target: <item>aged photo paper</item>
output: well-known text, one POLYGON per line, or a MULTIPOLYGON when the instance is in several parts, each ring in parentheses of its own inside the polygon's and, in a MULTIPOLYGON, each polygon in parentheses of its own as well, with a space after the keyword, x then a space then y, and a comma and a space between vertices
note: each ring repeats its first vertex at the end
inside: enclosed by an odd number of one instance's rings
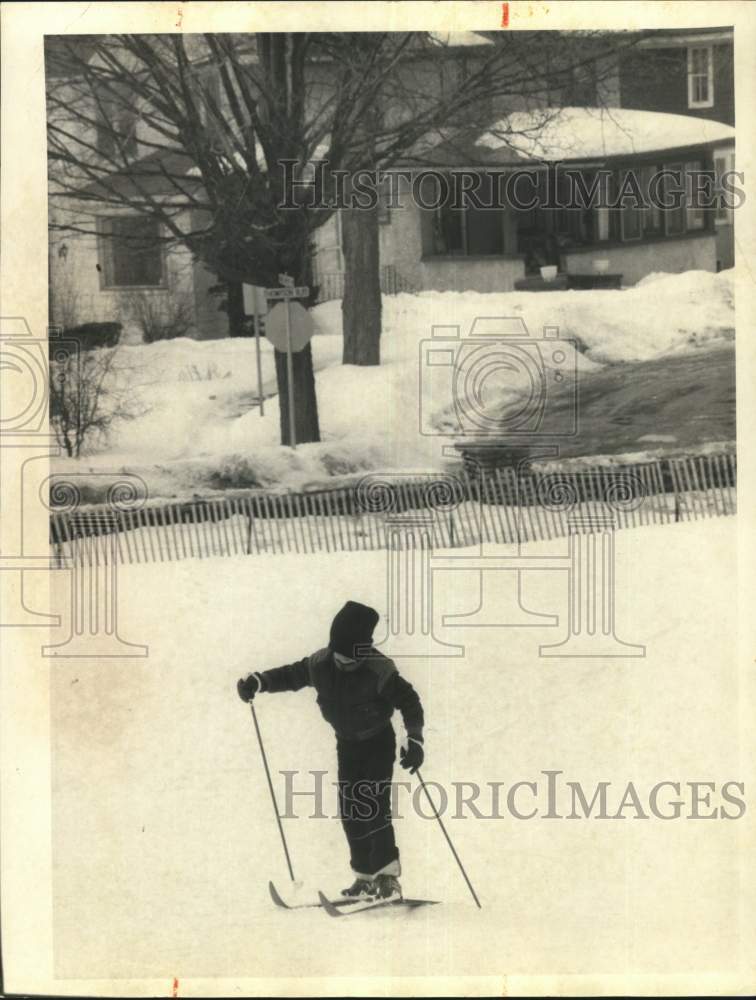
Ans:
POLYGON ((754 785, 754 369, 754 6, 748 3, 428 2, 2 3, 0 398, 1 887, 3 992, 74 996, 461 996, 751 995, 756 987, 754 785))

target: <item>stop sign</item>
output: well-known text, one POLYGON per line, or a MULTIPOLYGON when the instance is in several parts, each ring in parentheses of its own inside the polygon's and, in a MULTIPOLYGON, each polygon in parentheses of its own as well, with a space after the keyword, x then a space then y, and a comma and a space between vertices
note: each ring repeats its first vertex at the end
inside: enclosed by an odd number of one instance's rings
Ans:
MULTIPOLYGON (((295 353, 303 350, 312 337, 314 330, 314 324, 309 312, 298 302, 291 301, 287 304, 290 311, 290 322, 291 350, 295 353)), ((270 311, 265 320, 265 335, 278 351, 283 352, 287 351, 286 316, 287 303, 279 302, 270 311)))

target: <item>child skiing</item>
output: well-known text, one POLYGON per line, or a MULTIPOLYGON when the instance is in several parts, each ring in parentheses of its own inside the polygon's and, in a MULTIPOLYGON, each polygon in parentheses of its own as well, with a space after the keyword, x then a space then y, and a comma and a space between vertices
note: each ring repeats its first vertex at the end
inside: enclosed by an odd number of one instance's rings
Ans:
POLYGON ((341 893, 348 898, 401 899, 399 851, 396 847, 391 815, 391 783, 397 742, 390 719, 395 709, 401 711, 408 738, 408 747, 400 752, 400 764, 412 774, 423 764, 423 709, 417 692, 398 672, 394 663, 371 646, 373 633, 380 616, 374 609, 349 600, 333 619, 328 646, 293 664, 248 675, 236 683, 239 696, 248 703, 260 692, 296 691, 306 686, 314 687, 321 713, 335 730, 338 766, 339 812, 350 850, 350 862, 356 881, 341 893))

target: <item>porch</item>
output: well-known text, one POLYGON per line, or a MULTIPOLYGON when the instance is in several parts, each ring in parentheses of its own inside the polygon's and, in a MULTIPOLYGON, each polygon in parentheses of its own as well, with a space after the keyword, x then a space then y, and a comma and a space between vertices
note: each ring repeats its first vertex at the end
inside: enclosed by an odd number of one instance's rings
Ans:
POLYGON ((452 197, 430 209, 412 206, 392 214, 397 223, 392 248, 403 254, 410 243, 420 244, 419 285, 423 289, 490 292, 550 288, 595 288, 633 285, 651 272, 716 271, 731 264, 732 256, 723 245, 731 234, 732 208, 723 207, 720 181, 725 165, 734 168, 734 129, 720 123, 692 121, 685 116, 614 110, 603 115, 595 109, 567 109, 535 139, 518 138, 517 128, 528 134, 523 122, 508 123, 506 141, 494 129, 463 151, 458 143, 450 150, 440 146, 432 158, 436 175, 422 178, 422 202, 430 204, 440 174, 453 181, 455 175, 476 173, 479 183, 461 204, 452 197), (556 267, 559 275, 554 285, 540 282, 542 267, 556 267), (420 239, 410 240, 403 217, 409 210, 420 239), (456 166, 467 157, 472 167, 456 166))

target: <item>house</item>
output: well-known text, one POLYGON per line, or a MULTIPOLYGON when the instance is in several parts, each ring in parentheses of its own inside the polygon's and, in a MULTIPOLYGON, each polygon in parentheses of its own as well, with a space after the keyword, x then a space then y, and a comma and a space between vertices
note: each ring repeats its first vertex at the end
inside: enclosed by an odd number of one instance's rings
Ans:
MULTIPOLYGON (((642 41, 620 59, 618 69, 619 105, 624 108, 688 115, 695 118, 735 125, 734 58, 734 35, 732 27, 714 27, 683 31, 672 29, 660 30, 642 41)), ((717 241, 717 257, 721 270, 734 266, 734 237, 732 209, 723 208, 715 214, 717 241)), ((718 177, 735 170, 735 150, 730 145, 713 149, 713 165, 718 177)))
MULTIPOLYGON (((216 277, 193 257, 189 249, 180 242, 168 239, 156 219, 126 210, 116 199, 98 199, 101 187, 97 182, 81 186, 81 201, 66 199, 62 205, 52 200, 49 210, 49 267, 51 294, 50 312, 51 324, 69 329, 83 323, 119 322, 123 329, 122 342, 142 342, 178 335, 210 340, 228 335, 229 323, 216 277), (74 229, 79 219, 81 232, 74 229)), ((133 162, 128 173, 110 180, 110 188, 118 193, 136 179, 141 191, 154 198, 170 197, 171 185, 165 182, 164 174, 184 177, 186 186, 196 182, 189 176, 190 164, 186 157, 148 154, 133 162)), ((194 229, 201 224, 200 213, 195 213, 194 229)), ((187 212, 176 218, 183 225, 187 212)))
MULTIPOLYGON (((100 94, 80 79, 84 62, 96 63, 95 46, 89 36, 49 36, 45 47, 48 96, 48 130, 59 125, 82 165, 77 169, 52 159, 49 172, 48 207, 49 325, 70 329, 81 324, 119 323, 123 330, 122 341, 140 341, 180 335, 209 339, 228 335, 229 324, 217 278, 194 259, 189 249, 178 240, 172 240, 157 220, 124 206, 121 196, 125 190, 141 199, 165 200, 176 194, 169 178, 178 178, 189 195, 200 186, 190 173, 192 163, 183 153, 161 150, 162 137, 143 112, 144 105, 125 83, 116 95, 107 87, 100 94), (123 172, 103 180, 96 164, 121 159, 124 164, 123 172), (66 103, 76 110, 70 117, 66 112, 66 103)), ((191 217, 193 229, 201 226, 201 215, 188 211, 175 217, 182 226, 191 217)))
MULTIPOLYGON (((52 157, 49 193, 49 275, 51 324, 69 329, 82 323, 121 323, 128 341, 180 334, 211 339, 244 329, 240 284, 221 287, 218 281, 165 226, 133 206, 142 202, 180 200, 187 189, 199 190, 197 163, 182 151, 187 135, 167 131, 148 89, 130 69, 129 55, 117 54, 124 67, 121 82, 92 87, 101 59, 109 60, 86 35, 47 39, 48 119, 57 138, 75 150, 76 170, 64 161, 62 170, 52 157), (59 119, 63 130, 54 130, 59 119)), ((396 72, 409 73, 415 114, 436 93, 455 86, 481 62, 476 50, 493 44, 477 32, 443 33, 417 48, 396 72)), ((186 36, 190 65, 188 87, 201 114, 204 137, 229 158, 239 157, 239 143, 229 152, 226 120, 233 121, 226 86, 221 86, 219 64, 200 36, 186 36)), ((308 61, 304 100, 311 100, 316 114, 337 85, 339 68, 317 54, 308 61)), ((198 233, 209 220, 198 210, 175 213, 177 229, 198 233)), ((238 55, 250 64, 258 62, 256 35, 241 35, 236 40, 238 55)), ((381 269, 385 291, 408 289, 391 263, 381 269)), ((327 292, 339 296, 343 287, 343 264, 339 250, 327 292)))
MULTIPOLYGON (((600 39, 586 38, 584 60, 560 56, 560 33, 516 33, 519 50, 549 64, 542 77, 525 75, 521 93, 493 95, 479 117, 490 116, 491 127, 453 141, 430 130, 421 167, 410 161, 397 165, 411 177, 397 183, 399 205, 383 197, 379 208, 381 284, 384 293, 430 289, 507 290, 537 274, 543 264, 555 265, 574 282, 595 271, 594 260, 603 260, 612 279, 631 285, 653 270, 722 269, 733 265, 733 209, 723 204, 704 211, 685 204, 670 212, 596 206, 582 211, 564 208, 422 209, 411 195, 418 169, 479 170, 484 187, 523 168, 538 174, 537 187, 548 182, 547 160, 559 160, 591 184, 602 170, 612 175, 601 180, 608 198, 627 171, 638 171, 643 185, 661 168, 678 168, 682 175, 709 168, 721 178, 734 169, 732 31, 724 29, 655 32, 625 51, 607 56, 600 39), (507 121, 517 123, 521 134, 497 143, 497 133, 507 132, 507 121)), ((128 337, 136 339, 173 334, 213 338, 230 333, 224 301, 241 290, 223 287, 180 241, 169 239, 156 221, 124 208, 86 174, 81 178, 81 200, 56 198, 57 177, 50 171, 50 316, 53 324, 69 327, 85 322, 121 322, 128 337)), ((100 99, 88 143, 97 155, 112 156, 115 149, 128 160, 128 171, 108 183, 127 184, 136 177, 146 197, 168 197, 170 176, 191 188, 198 178, 187 155, 153 149, 148 115, 140 114, 137 98, 128 94, 100 99)), ((469 33, 439 40, 439 47, 414 54, 404 68, 417 99, 478 72, 489 49, 502 41, 500 32, 469 33)), ((313 279, 322 300, 342 295, 344 275, 340 213, 336 212, 314 234, 313 279)), ((198 49, 196 71, 207 100, 223 105, 217 73, 198 49)), ((54 88, 72 86, 61 61, 46 68, 54 88)), ((310 68, 323 86, 331 70, 324 62, 310 68)), ((198 230, 206 220, 187 208, 190 229, 198 230)))
POLYGON ((735 126, 734 87, 734 42, 732 26, 682 31, 678 29, 663 29, 640 41, 619 59, 619 105, 624 108, 690 115, 696 118, 716 121, 735 126))
MULTIPOLYGON (((190 252, 155 222, 124 205, 107 187, 127 183, 134 176, 149 197, 160 200, 176 194, 166 177, 192 180, 193 161, 174 155, 186 137, 160 132, 161 116, 150 103, 154 98, 125 62, 121 82, 93 92, 85 84, 97 79, 97 62, 104 57, 89 37, 66 36, 47 39, 48 122, 62 115, 66 139, 94 169, 82 169, 79 187, 70 173, 57 169, 54 158, 50 175, 50 322, 67 328, 83 322, 121 322, 129 339, 181 332, 198 337, 216 337, 229 333, 230 316, 220 310, 224 300, 234 299, 234 321, 238 330, 240 289, 231 286, 211 295, 219 282, 193 259, 190 252), (97 183, 97 160, 123 163, 123 176, 110 174, 97 183), (92 66, 94 75, 82 67, 82 58, 92 66), (76 47, 78 58, 71 58, 69 46, 76 47), (79 109, 92 107, 83 117, 79 109)), ((484 72, 487 55, 508 43, 514 61, 533 50, 533 33, 518 33, 516 39, 494 32, 431 33, 408 46, 391 75, 402 82, 403 91, 381 109, 393 121, 411 113, 417 115, 440 95, 453 94, 461 82, 484 72)), ((554 68, 548 82, 526 70, 513 75, 517 83, 514 94, 486 96, 479 109, 479 119, 492 118, 505 107, 522 107, 552 99, 595 100, 607 75, 604 67, 586 75, 562 66, 575 58, 574 41, 566 48, 557 31, 535 36, 541 56, 554 68)), ((201 36, 186 36, 190 50, 190 92, 195 88, 206 134, 223 145, 225 123, 218 125, 218 117, 231 119, 225 89, 220 84, 217 58, 210 57, 201 36)), ((315 281, 324 297, 339 296, 344 284, 338 214, 315 236, 321 252, 315 256, 315 281)), ((325 58, 313 57, 307 65, 306 98, 315 104, 338 90, 341 68, 325 58)), ((381 267, 381 284, 386 293, 413 288, 390 258, 381 267)), ((256 37, 248 34, 234 40, 245 60, 257 62, 256 37)), ((196 231, 204 222, 192 217, 188 227, 196 231)), ((176 215, 176 220, 184 230, 187 217, 176 215)))
MULTIPOLYGON (((555 265, 577 288, 596 270, 596 259, 618 284, 632 285, 653 271, 720 270, 718 215, 729 210, 703 207, 693 198, 693 183, 700 172, 712 171, 716 157, 733 155, 735 135, 731 125, 657 112, 586 108, 518 113, 470 141, 446 141, 424 154, 424 166, 408 170, 406 165, 396 170, 399 208, 384 210, 380 236, 381 262, 390 264, 414 290, 511 291, 545 265, 555 265), (477 194, 480 205, 453 206, 451 197, 438 205, 438 174, 451 179, 474 171, 482 178, 477 194), (525 210, 507 202, 494 206, 493 192, 506 188, 509 178, 527 182, 527 200, 537 203, 525 210), (630 175, 638 181, 644 199, 651 190, 659 204, 643 207, 630 197, 615 205, 630 175), (573 188, 579 183, 583 191, 596 191, 595 204, 571 208, 573 188)), ((335 248, 326 246, 319 252, 327 258, 335 248)))
MULTIPOLYGON (((424 158, 424 165, 452 172, 474 168, 492 177, 526 167, 545 174, 544 160, 560 160, 569 169, 580 169, 588 182, 598 170, 612 170, 617 178, 634 169, 645 184, 656 170, 680 166, 683 173, 704 169, 715 172, 717 186, 735 170, 733 30, 727 27, 688 30, 671 29, 651 32, 615 55, 613 65, 598 72, 595 61, 571 68, 562 88, 546 87, 535 110, 513 112, 514 124, 533 136, 534 142, 488 150, 476 140, 442 144, 424 158), (560 106, 572 99, 579 106, 550 114, 546 103, 551 97, 560 106)), ((597 209, 590 211, 535 209, 528 212, 502 209, 495 213, 482 209, 422 211, 409 195, 410 184, 402 183, 401 209, 382 208, 380 240, 382 270, 398 288, 505 291, 537 270, 537 262, 556 264, 565 275, 586 275, 597 258, 608 262, 609 271, 631 285, 652 271, 721 270, 734 266, 734 217, 732 204, 719 201, 710 211, 695 211, 682 207, 673 212, 597 209)), ((338 213, 317 233, 316 274, 325 298, 343 285, 343 265, 338 213)))

